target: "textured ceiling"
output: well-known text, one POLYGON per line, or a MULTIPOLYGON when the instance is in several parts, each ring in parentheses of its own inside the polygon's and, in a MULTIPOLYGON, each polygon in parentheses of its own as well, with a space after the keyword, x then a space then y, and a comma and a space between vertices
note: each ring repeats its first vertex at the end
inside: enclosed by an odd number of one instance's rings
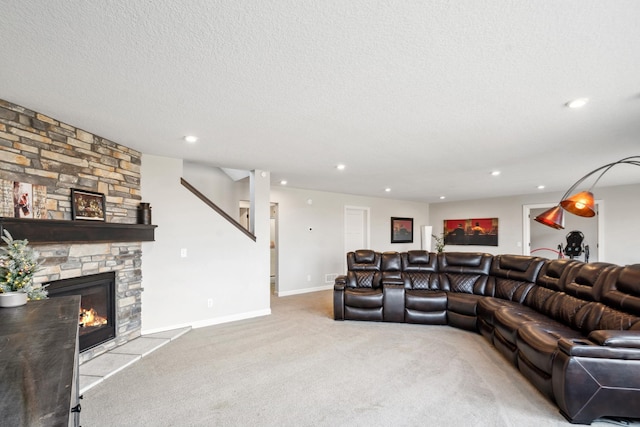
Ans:
MULTIPOLYGON (((182 158, 228 168, 271 170, 274 183, 285 178, 292 187, 433 202, 446 194, 448 201, 540 192, 535 187, 546 184, 546 191, 561 191, 593 167, 640 152, 640 1, 626 1, 415 1, 317 0, 141 1, 1 0, 0 97, 147 153, 182 158), (563 103, 582 96, 591 100, 582 110, 567 109, 563 103), (201 137, 196 144, 186 144, 181 138, 189 133, 201 137), (503 171, 499 177, 489 176, 494 168, 503 171), (347 165, 344 171, 334 169, 339 162, 347 165)), ((602 179, 600 186, 640 182, 640 170, 622 165, 602 179)))

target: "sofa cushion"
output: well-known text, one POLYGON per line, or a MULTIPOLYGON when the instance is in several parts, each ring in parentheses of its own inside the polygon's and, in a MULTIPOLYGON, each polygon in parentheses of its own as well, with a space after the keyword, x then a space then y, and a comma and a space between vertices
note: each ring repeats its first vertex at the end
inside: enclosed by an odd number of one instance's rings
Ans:
POLYGON ((427 272, 412 272, 410 273, 404 273, 405 277, 405 283, 408 288, 412 289, 433 290, 439 290, 439 277, 437 273, 427 272))
POLYGON ((442 291, 424 290, 417 290, 407 289, 405 292, 405 307, 409 309, 426 312, 442 311, 447 309, 447 293, 442 291))
POLYGON ((544 259, 538 257, 534 257, 521 255, 512 255, 511 254, 494 256, 491 266, 490 272, 490 276, 516 280, 523 282, 534 282, 539 272, 544 264, 544 259))
POLYGON ((438 271, 442 272, 461 273, 489 275, 489 273, 492 260, 492 255, 484 253, 466 253, 442 252, 438 254, 438 271))
POLYGON ((564 290, 566 294, 588 301, 600 301, 605 286, 612 272, 616 277, 618 272, 614 269, 620 270, 621 268, 609 263, 597 262, 582 265, 573 278, 565 283, 564 290))
POLYGON ((367 288, 347 288, 344 293, 344 302, 345 306, 363 308, 377 308, 383 306, 383 292, 379 290, 367 288))
POLYGON ((553 360, 558 349, 557 343, 561 338, 574 339, 584 339, 584 337, 578 332, 561 324, 548 322, 542 323, 536 323, 532 322, 526 324, 519 328, 517 332, 516 343, 520 356, 524 358, 538 369, 550 375, 552 372, 553 360))
POLYGON ((631 313, 640 313, 640 264, 634 264, 619 269, 619 274, 614 277, 613 274, 605 284, 603 290, 602 301, 609 306, 631 313))
POLYGON ((447 310, 457 313, 472 316, 477 316, 477 306, 479 301, 485 297, 469 294, 449 293, 447 303, 447 310))
POLYGON ((489 325, 493 326, 494 322, 494 315, 497 310, 504 307, 522 307, 522 305, 516 302, 490 297, 483 297, 478 301, 477 310, 477 314, 480 320, 489 325))
POLYGON ((526 297, 529 291, 534 287, 534 283, 515 279, 510 279, 498 277, 490 277, 490 281, 491 285, 494 289, 492 293, 495 297, 511 301, 522 302, 526 297))
POLYGON ((439 277, 437 271, 437 258, 436 254, 419 250, 413 250, 401 254, 402 270, 406 287, 412 289, 430 289, 435 290, 439 289, 439 277))
POLYGON ((519 328, 528 323, 534 322, 543 323, 554 322, 546 316, 537 312, 530 308, 522 306, 520 307, 513 307, 509 306, 498 309, 494 314, 494 328, 496 334, 499 333, 504 340, 514 346, 516 343, 517 332, 519 328))
POLYGON ((379 254, 372 250, 355 250, 353 258, 354 266, 361 264, 368 265, 377 264, 377 259, 379 258, 379 254))
POLYGON ((539 273, 536 279, 536 284, 541 287, 556 291, 563 291, 566 282, 572 280, 573 277, 581 267, 586 264, 576 260, 565 258, 566 259, 561 259, 546 261, 539 273))

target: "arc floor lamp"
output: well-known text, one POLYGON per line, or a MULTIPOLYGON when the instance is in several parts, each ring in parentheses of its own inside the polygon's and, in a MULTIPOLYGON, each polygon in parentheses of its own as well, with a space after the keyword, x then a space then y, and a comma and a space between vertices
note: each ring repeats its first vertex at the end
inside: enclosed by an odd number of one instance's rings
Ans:
POLYGON ((562 197, 558 205, 544 212, 536 217, 535 221, 550 227, 557 229, 564 229, 564 210, 576 215, 584 217, 592 217, 596 215, 594 197, 592 190, 605 173, 616 165, 625 164, 640 166, 640 156, 630 156, 611 163, 606 164, 591 171, 585 175, 572 185, 562 197), (599 174, 595 181, 587 191, 582 191, 571 195, 585 180, 598 173, 599 174))

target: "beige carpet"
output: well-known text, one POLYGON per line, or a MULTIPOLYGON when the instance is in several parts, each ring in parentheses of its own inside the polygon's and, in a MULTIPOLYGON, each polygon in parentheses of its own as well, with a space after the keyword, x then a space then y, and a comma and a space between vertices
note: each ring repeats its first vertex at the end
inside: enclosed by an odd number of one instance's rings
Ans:
MULTIPOLYGON (((569 426, 556 407, 542 395, 480 335, 450 327, 349 321, 337 322, 332 319, 332 290, 272 299, 272 315, 264 317, 193 330, 94 387, 86 393, 82 402, 81 424, 85 427, 114 426, 534 426, 569 426)), ((592 425, 612 425, 597 421, 592 425)))

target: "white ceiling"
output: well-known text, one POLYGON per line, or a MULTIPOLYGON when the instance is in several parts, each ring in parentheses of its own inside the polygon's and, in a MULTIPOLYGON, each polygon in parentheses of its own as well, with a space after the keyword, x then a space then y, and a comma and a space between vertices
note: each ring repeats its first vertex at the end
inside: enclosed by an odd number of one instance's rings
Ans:
MULTIPOLYGON (((146 153, 183 158, 228 168, 270 170, 275 183, 285 178, 292 187, 430 202, 470 199, 539 192, 537 185, 546 184, 546 191, 562 191, 586 172, 604 163, 640 153, 640 1, 546 0, 421 1, 415 0, 152 0, 84 1, 54 0, 2 0, 0 19, 0 97, 146 153), (577 97, 591 98, 582 110, 569 110, 563 104, 577 97), (190 133, 200 137, 196 144, 186 144, 181 138, 190 133), (494 169, 503 171, 498 178, 489 175, 494 169), (339 162, 347 165, 344 171, 334 169, 339 162)), ((623 165, 606 174, 599 186, 640 182, 640 170, 623 165)))

